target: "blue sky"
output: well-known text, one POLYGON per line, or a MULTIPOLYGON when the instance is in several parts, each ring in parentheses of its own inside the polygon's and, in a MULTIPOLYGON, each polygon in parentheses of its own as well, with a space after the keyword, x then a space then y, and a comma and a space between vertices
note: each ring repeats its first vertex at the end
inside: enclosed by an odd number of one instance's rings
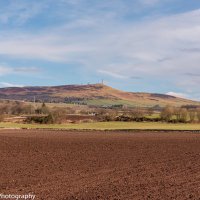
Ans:
POLYGON ((153 92, 162 93, 200 100, 200 55, 200 1, 196 0, 95 0, 42 0, 38 1, 34 0, 0 0, 0 87, 18 86, 41 85, 83 84, 92 83, 96 83, 104 79, 105 83, 116 88, 128 91, 153 92))

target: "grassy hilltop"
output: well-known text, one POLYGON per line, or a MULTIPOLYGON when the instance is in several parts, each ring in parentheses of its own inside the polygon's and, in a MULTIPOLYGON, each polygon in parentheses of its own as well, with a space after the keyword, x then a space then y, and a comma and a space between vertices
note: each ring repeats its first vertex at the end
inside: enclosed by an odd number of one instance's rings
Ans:
POLYGON ((90 84, 86 85, 69 85, 46 87, 22 87, 0 88, 0 99, 22 100, 25 101, 34 101, 34 98, 38 102, 44 102, 67 103, 72 103, 89 105, 100 106, 125 105, 131 107, 137 106, 144 107, 152 107, 158 105, 162 107, 169 104, 173 106, 191 105, 200 105, 200 103, 194 101, 163 94, 144 93, 124 92, 102 84, 90 84))

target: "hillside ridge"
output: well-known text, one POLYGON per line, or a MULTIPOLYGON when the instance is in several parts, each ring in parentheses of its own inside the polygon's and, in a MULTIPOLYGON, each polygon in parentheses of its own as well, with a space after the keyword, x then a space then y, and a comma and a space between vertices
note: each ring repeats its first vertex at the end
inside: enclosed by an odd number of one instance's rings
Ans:
POLYGON ((190 100, 176 97, 170 95, 155 93, 133 92, 127 92, 119 90, 103 84, 89 84, 85 85, 70 85, 48 86, 36 86, 18 87, 14 87, 0 88, 0 99, 7 99, 29 101, 50 102, 61 103, 59 102, 70 103, 82 103, 90 105, 97 104, 102 104, 100 105, 107 104, 120 104, 136 106, 157 106, 155 105, 164 106, 169 104, 174 106, 191 105, 200 105, 200 102, 190 100))

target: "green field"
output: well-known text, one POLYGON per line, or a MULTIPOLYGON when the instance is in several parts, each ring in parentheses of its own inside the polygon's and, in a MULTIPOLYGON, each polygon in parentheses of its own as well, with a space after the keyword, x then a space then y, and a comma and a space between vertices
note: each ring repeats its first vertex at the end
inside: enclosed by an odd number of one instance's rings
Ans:
POLYGON ((170 124, 166 123, 146 122, 97 122, 93 123, 89 123, 69 124, 52 124, 48 125, 30 124, 7 123, 0 123, 0 128, 19 128, 38 129, 58 129, 73 130, 71 129, 80 130, 200 130, 200 124, 170 124))
POLYGON ((97 106, 110 106, 125 105, 129 107, 141 106, 143 104, 138 104, 138 102, 136 102, 125 100, 120 100, 104 99, 91 99, 93 100, 88 100, 84 102, 88 105, 97 106))

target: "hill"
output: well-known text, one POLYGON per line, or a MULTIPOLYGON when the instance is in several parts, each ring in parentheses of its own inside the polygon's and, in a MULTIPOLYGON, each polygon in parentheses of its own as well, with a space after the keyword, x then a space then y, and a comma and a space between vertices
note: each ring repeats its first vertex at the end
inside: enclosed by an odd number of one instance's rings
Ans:
POLYGON ((66 103, 72 103, 92 105, 101 106, 115 106, 119 105, 152 107, 157 105, 164 106, 168 104, 176 106, 189 105, 200 105, 200 102, 196 102, 194 101, 163 94, 144 93, 124 92, 102 84, 90 84, 86 85, 65 85, 61 86, 23 87, 18 87, 0 88, 0 99, 18 100, 29 101, 43 102, 66 103))

